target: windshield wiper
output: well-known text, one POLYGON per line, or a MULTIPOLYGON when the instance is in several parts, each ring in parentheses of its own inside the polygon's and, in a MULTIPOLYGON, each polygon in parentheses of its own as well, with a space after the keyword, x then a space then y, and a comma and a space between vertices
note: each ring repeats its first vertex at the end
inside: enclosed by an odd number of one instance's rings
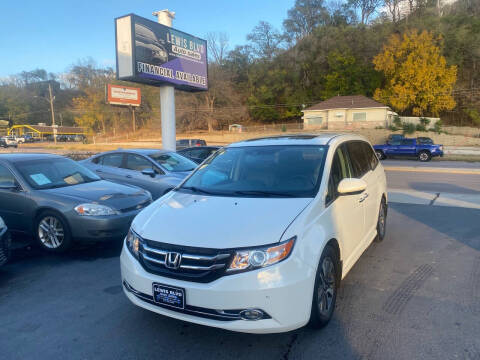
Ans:
POLYGON ((216 195, 217 193, 212 192, 205 190, 199 188, 194 186, 183 186, 179 188, 179 190, 182 189, 190 190, 196 193, 201 193, 205 194, 216 195))
POLYGON ((272 191, 252 190, 240 190, 238 191, 234 191, 235 196, 236 195, 257 195, 271 197, 275 196, 276 197, 297 197, 297 195, 289 193, 277 192, 272 191))

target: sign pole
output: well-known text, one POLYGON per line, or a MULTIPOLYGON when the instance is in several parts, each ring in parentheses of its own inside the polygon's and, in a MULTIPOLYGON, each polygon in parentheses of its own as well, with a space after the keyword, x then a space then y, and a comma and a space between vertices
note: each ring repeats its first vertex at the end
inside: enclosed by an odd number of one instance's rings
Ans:
MULTIPOLYGON (((175 107, 175 98, 174 87, 169 85, 160 86, 160 97, 161 119, 162 141, 162 147, 167 150, 176 151, 176 130, 175 107)), ((174 19, 175 13, 165 9, 153 13, 158 19, 158 23, 170 27, 172 26, 172 20, 174 19)))

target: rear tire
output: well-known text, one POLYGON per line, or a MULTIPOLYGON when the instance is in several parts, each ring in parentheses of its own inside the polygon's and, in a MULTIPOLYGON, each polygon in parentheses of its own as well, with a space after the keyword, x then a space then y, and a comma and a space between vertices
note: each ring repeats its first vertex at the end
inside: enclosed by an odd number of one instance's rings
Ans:
POLYGON ((312 327, 317 329, 322 328, 328 324, 332 317, 334 312, 336 302, 337 290, 339 283, 339 276, 340 272, 338 255, 335 249, 331 246, 327 245, 322 254, 317 270, 315 281, 311 313, 309 324, 312 327))
POLYGON ((431 160, 431 156, 430 152, 426 151, 420 151, 418 155, 418 160, 422 162, 427 162, 431 160))
POLYGON ((67 222, 63 218, 63 217, 54 211, 47 210, 41 213, 37 218, 35 224, 35 237, 39 246, 46 251, 60 253, 69 249, 72 244, 72 239, 70 229, 67 222))

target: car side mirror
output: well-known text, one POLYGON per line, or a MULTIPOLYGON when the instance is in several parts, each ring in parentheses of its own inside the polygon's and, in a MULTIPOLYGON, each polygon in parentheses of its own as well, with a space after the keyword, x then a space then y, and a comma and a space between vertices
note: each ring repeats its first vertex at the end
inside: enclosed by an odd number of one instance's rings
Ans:
POLYGON ((367 184, 364 180, 355 178, 346 178, 342 180, 341 180, 338 186, 337 190, 340 195, 352 195, 361 193, 366 189, 367 185, 367 184))
POLYGON ((20 185, 17 183, 13 183, 15 184, 0 184, 0 190, 4 190, 17 191, 21 190, 20 185))
POLYGON ((152 169, 144 169, 143 171, 142 169, 142 174, 145 175, 149 176, 153 178, 157 175, 156 174, 154 170, 152 169))

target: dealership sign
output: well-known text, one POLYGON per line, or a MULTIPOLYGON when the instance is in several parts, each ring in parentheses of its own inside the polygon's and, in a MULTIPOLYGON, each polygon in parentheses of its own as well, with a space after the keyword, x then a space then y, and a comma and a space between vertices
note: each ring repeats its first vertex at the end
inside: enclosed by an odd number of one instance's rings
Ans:
POLYGON ((109 104, 118 105, 136 106, 140 106, 141 102, 141 93, 140 88, 121 86, 122 85, 117 85, 107 84, 107 101, 109 104))
POLYGON ((207 61, 207 44, 205 40, 196 37, 144 18, 133 14, 115 19, 116 35, 116 45, 117 79, 159 86, 170 84, 181 90, 190 91, 197 91, 208 90, 207 61))

